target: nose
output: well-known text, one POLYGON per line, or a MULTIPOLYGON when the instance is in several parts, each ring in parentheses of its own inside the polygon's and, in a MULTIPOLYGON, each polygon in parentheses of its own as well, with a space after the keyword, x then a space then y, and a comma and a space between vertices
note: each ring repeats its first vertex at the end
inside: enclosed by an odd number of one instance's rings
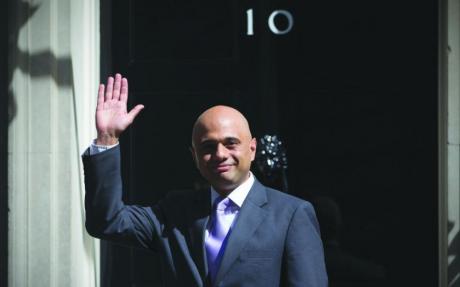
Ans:
POLYGON ((221 160, 223 160, 227 158, 228 156, 228 150, 223 144, 219 143, 220 144, 217 144, 215 155, 216 159, 221 160))

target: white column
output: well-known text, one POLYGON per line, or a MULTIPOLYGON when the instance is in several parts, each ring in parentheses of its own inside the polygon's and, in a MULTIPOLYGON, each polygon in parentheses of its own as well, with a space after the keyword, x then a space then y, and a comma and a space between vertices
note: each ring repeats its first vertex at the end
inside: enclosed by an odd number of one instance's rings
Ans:
POLYGON ((10 28, 12 33, 17 33, 17 43, 11 43, 9 67, 13 72, 13 78, 10 86, 17 109, 9 128, 9 235, 9 286, 60 286, 98 286, 98 244, 84 231, 83 181, 80 154, 93 136, 95 101, 99 70, 99 1, 85 0, 76 1, 66 0, 31 0, 27 3, 36 8, 25 10, 20 1, 15 1, 15 24, 10 28))
POLYGON ((71 56, 72 60, 74 89, 73 93, 75 118, 73 123, 77 136, 76 148, 71 158, 77 161, 73 163, 78 166, 79 183, 78 188, 78 193, 73 193, 75 202, 81 203, 73 209, 71 215, 74 226, 79 228, 72 229, 74 233, 72 245, 80 247, 73 250, 72 256, 75 258, 72 279, 73 286, 100 286, 99 257, 99 240, 89 237, 84 228, 84 192, 83 171, 80 156, 95 136, 95 116, 97 92, 99 83, 100 62, 99 58, 100 50, 99 42, 100 38, 99 11, 100 4, 98 0, 82 0, 78 1, 71 1, 71 13, 70 17, 71 29, 71 56), (83 275, 79 267, 83 264, 87 266, 83 275))

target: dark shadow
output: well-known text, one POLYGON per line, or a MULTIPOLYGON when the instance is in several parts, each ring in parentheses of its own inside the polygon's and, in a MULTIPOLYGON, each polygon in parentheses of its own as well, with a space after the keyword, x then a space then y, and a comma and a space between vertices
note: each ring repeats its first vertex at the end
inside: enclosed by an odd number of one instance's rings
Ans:
MULTIPOLYGON (((23 54, 19 47, 18 43, 19 31, 35 13, 38 10, 39 6, 34 6, 29 3, 24 1, 18 2, 11 0, 7 3, 9 4, 9 17, 4 17, 7 19, 9 26, 6 32, 7 37, 3 39, 8 39, 7 47, 6 47, 10 60, 5 67, 8 67, 8 85, 11 85, 14 71, 16 70, 17 66, 21 66, 24 73, 28 72, 27 58, 19 57, 23 54), (14 63, 15 59, 21 62, 19 63, 14 63), (21 14, 21 18, 17 16, 21 14)), ((17 106, 13 92, 7 86, 8 94, 8 125, 13 120, 17 113, 17 106)))
MULTIPOLYGON (((39 5, 34 6, 27 2, 21 2, 17 3, 10 1, 10 13, 9 26, 11 27, 8 39, 9 45, 9 58, 13 60, 8 63, 8 84, 11 86, 14 72, 18 69, 24 74, 28 74, 31 78, 42 77, 52 77, 56 84, 61 87, 70 87, 72 84, 72 70, 71 59, 68 57, 62 57, 58 58, 50 51, 45 51, 35 54, 31 54, 21 49, 18 44, 19 31, 35 13, 39 9, 39 5)), ((8 97, 8 124, 16 117, 18 107, 12 90, 9 88, 8 97)))
POLYGON ((385 268, 379 264, 366 259, 360 258, 344 250, 340 243, 340 233, 342 225, 342 215, 338 204, 332 198, 326 197, 316 197, 313 202, 321 228, 321 236, 323 241, 325 254, 326 266, 329 278, 329 287, 372 287, 387 286, 385 268))

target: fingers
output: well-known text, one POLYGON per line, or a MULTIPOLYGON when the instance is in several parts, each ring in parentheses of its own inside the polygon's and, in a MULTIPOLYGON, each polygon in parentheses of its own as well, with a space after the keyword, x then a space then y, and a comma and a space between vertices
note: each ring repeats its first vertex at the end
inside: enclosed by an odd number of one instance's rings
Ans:
POLYGON ((121 88, 120 101, 125 102, 126 104, 128 97, 128 80, 126 78, 122 78, 121 83, 121 88))
POLYGON ((102 109, 104 102, 104 91, 105 89, 104 84, 100 84, 99 86, 98 93, 97 106, 97 110, 102 109))
POLYGON ((114 78, 112 77, 108 77, 106 88, 105 99, 107 101, 111 100, 113 95, 113 88, 114 78))
POLYGON ((128 84, 127 79, 122 77, 121 74, 117 73, 114 79, 112 76, 108 77, 106 87, 105 97, 105 101, 114 100, 120 100, 126 102, 127 102, 128 94, 128 84))
POLYGON ((138 105, 134 107, 128 114, 128 116, 130 120, 131 123, 140 112, 144 107, 143 105, 138 105))
POLYGON ((120 74, 118 72, 115 76, 114 86, 112 95, 112 99, 115 100, 119 100, 120 96, 121 82, 121 78, 122 78, 120 74))

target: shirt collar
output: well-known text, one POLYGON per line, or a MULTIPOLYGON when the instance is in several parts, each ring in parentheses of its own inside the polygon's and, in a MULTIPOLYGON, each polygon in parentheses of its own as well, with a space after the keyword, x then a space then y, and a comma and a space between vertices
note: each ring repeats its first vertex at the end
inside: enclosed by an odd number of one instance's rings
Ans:
MULTIPOLYGON (((231 192, 228 196, 229 199, 240 208, 242 207, 243 203, 255 181, 254 177, 251 172, 249 172, 249 176, 247 180, 245 181, 239 186, 231 192)), ((219 195, 212 186, 211 188, 211 207, 216 198, 220 196, 219 195)))

